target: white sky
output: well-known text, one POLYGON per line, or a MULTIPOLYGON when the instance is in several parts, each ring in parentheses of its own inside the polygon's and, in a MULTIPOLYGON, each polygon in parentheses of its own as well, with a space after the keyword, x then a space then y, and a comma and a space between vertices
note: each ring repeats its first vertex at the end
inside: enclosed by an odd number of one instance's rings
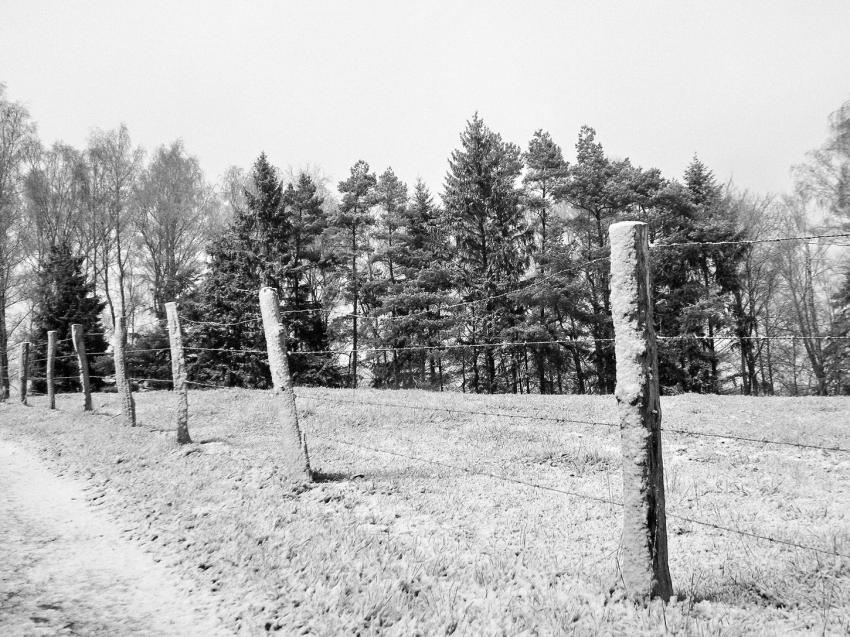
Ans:
POLYGON ((608 153, 679 177, 695 152, 723 181, 731 177, 738 186, 759 192, 788 190, 789 168, 825 139, 827 115, 850 97, 850 1, 773 1, 507 2, 290 2, 202 1, 157 2, 0 0, 0 76, 11 98, 27 104, 46 144, 60 139, 82 147, 92 127, 111 128, 126 121, 134 141, 150 150, 181 136, 189 152, 198 156, 209 180, 216 180, 230 164, 248 167, 262 149, 279 167, 319 165, 335 184, 360 157, 380 173, 388 164, 410 184, 420 175, 435 192, 441 191, 449 156, 467 119, 477 109, 491 127, 524 149, 536 128, 548 129, 570 160, 580 125, 593 125, 608 153))

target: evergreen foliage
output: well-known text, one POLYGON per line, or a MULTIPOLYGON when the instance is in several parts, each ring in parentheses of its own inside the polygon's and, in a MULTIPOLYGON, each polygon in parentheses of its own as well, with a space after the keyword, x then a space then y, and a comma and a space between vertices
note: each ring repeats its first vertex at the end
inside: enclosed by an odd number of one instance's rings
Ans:
POLYGON ((186 330, 190 345, 210 350, 234 350, 234 353, 200 350, 189 357, 189 377, 202 382, 222 383, 228 386, 269 387, 271 382, 265 355, 265 339, 259 311, 258 292, 261 287, 270 285, 280 291, 284 321, 290 331, 288 347, 291 352, 290 369, 295 382, 336 384, 339 374, 328 354, 305 355, 301 352, 328 350, 327 328, 316 293, 308 281, 307 273, 318 257, 311 243, 323 230, 321 203, 309 178, 302 175, 297 186, 284 192, 276 172, 263 153, 255 163, 251 177, 251 188, 244 188, 245 206, 236 210, 232 222, 222 237, 212 243, 208 250, 210 256, 209 271, 197 294, 187 304, 185 314, 189 320, 186 330))
POLYGON ((367 299, 362 298, 361 291, 367 279, 362 270, 358 270, 358 263, 365 257, 364 244, 366 240, 365 231, 376 222, 370 212, 376 201, 377 179, 366 161, 360 160, 351 167, 349 179, 339 182, 338 190, 344 196, 330 222, 330 234, 336 242, 340 259, 340 269, 348 282, 344 299, 352 308, 352 317, 343 320, 349 320, 351 324, 350 335, 353 352, 349 366, 349 384, 353 387, 357 387, 358 377, 358 344, 360 324, 357 315, 364 307, 374 306, 374 293, 367 299))
POLYGON ((516 184, 522 170, 521 153, 517 146, 503 141, 500 135, 490 130, 476 112, 461 135, 461 147, 451 153, 443 198, 452 233, 456 241, 458 274, 456 287, 464 300, 479 303, 464 307, 457 319, 460 330, 458 336, 461 343, 482 346, 471 348, 472 390, 492 393, 515 377, 517 362, 510 351, 508 361, 500 357, 499 379, 497 375, 496 345, 503 339, 516 340, 516 326, 521 323, 523 310, 508 293, 515 289, 529 262, 527 248, 531 240, 531 231, 521 204, 521 193, 516 184), (479 359, 483 356, 484 380, 482 384, 479 359))
MULTIPOLYGON (((71 337, 71 326, 76 323, 83 326, 86 351, 88 355, 92 387, 97 388, 103 385, 103 379, 98 377, 112 371, 108 357, 96 356, 105 352, 108 346, 100 316, 106 305, 96 297, 94 284, 86 279, 83 269, 83 257, 75 256, 66 243, 51 247, 40 270, 36 290, 31 339, 34 343, 31 350, 32 368, 33 377, 40 379, 46 376, 47 331, 57 330, 57 355, 54 371, 56 392, 80 391, 79 370, 71 337)), ((35 391, 45 391, 46 385, 43 380, 34 380, 35 391)))

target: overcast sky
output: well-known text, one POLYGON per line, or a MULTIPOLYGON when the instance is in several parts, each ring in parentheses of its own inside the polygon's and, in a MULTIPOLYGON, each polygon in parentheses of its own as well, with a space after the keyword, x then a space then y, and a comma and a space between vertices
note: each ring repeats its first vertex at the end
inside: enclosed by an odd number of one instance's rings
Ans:
POLYGON ((570 160, 580 125, 591 124, 608 153, 678 178, 695 152, 722 179, 754 191, 784 191, 790 187, 789 168, 825 139, 827 115, 850 97, 850 1, 622 2, 434 2, 242 2, 238 1, 168 2, 57 2, 0 0, 0 76, 11 98, 26 103, 46 144, 59 139, 81 147, 92 128, 112 128, 125 121, 135 142, 150 150, 180 136, 213 181, 231 164, 248 167, 262 149, 281 168, 318 165, 336 184, 361 157, 380 173, 389 165, 410 184, 420 175, 436 193, 441 191, 449 156, 465 123, 477 109, 489 126, 524 149, 536 128, 548 129, 570 160))

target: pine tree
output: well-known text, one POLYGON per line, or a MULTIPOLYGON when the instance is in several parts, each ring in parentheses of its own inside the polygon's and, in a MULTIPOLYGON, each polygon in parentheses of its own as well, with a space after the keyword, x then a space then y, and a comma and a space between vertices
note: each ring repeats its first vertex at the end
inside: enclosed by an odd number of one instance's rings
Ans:
POLYGON ((441 210, 434 205, 431 194, 420 179, 415 186, 412 201, 398 214, 394 273, 392 282, 381 302, 382 309, 393 318, 386 323, 385 340, 396 348, 413 347, 431 348, 394 352, 391 377, 393 386, 442 388, 444 382, 442 359, 437 349, 452 321, 451 315, 439 308, 449 302, 452 288, 452 254, 448 239, 445 220, 441 210))
POLYGON ((585 314, 587 330, 595 342, 592 356, 596 377, 595 384, 598 392, 613 393, 615 385, 615 365, 610 302, 609 267, 604 258, 608 251, 608 228, 612 222, 627 217, 636 195, 633 185, 641 173, 626 160, 613 161, 605 155, 602 145, 596 141, 596 132, 588 126, 582 126, 576 146, 576 162, 569 167, 566 183, 557 193, 557 197, 570 205, 575 212, 570 224, 570 228, 580 249, 576 255, 577 259, 593 262, 583 269, 584 289, 589 308, 585 314))
MULTIPOLYGON (((521 194, 516 185, 522 167, 520 150, 516 145, 502 141, 501 136, 490 130, 476 112, 461 135, 461 148, 452 152, 443 199, 457 243, 461 285, 466 300, 478 302, 466 308, 464 341, 483 345, 486 380, 485 389, 491 393, 497 390, 497 371, 494 345, 501 339, 502 334, 516 326, 522 310, 516 306, 506 293, 515 287, 528 266, 527 246, 530 239, 530 233, 521 204, 521 194)), ((478 366, 479 348, 472 349, 473 390, 480 391, 480 375, 478 366)), ((507 366, 515 370, 515 361, 507 361, 500 360, 501 371, 508 375, 507 366)))
MULTIPOLYGON (((395 174, 391 167, 378 177, 375 192, 375 201, 378 215, 371 239, 375 243, 370 265, 377 264, 382 268, 378 272, 372 271, 363 291, 363 297, 372 300, 370 311, 378 315, 384 315, 388 319, 375 321, 374 342, 376 347, 396 349, 401 346, 394 328, 395 308, 384 308, 385 301, 395 297, 403 283, 398 276, 398 261, 402 252, 404 213, 408 204, 407 186, 395 174)), ((383 350, 373 357, 372 367, 373 385, 399 387, 401 372, 398 352, 394 351, 390 354, 383 350)))
POLYGON ((370 212, 375 203, 375 191, 377 180, 374 173, 370 172, 368 163, 360 159, 351 169, 349 179, 339 182, 338 189, 343 196, 335 214, 331 218, 329 231, 336 238, 345 263, 342 269, 346 273, 348 280, 346 299, 352 306, 351 329, 353 353, 349 370, 351 387, 357 387, 358 365, 358 320, 357 315, 361 305, 361 288, 363 284, 363 275, 358 270, 358 262, 363 256, 364 231, 375 222, 370 212))
MULTIPOLYGON (((258 303, 258 290, 265 285, 279 289, 289 336, 288 346, 291 352, 324 351, 328 349, 327 327, 315 289, 307 283, 308 273, 318 256, 313 243, 324 229, 320 200, 310 179, 302 175, 297 186, 284 192, 276 172, 262 153, 255 163, 251 177, 251 188, 244 188, 245 206, 235 210, 234 218, 225 234, 209 247, 209 272, 185 313, 190 320, 202 323, 198 329, 188 327, 189 338, 205 349, 250 350, 233 352, 201 351, 189 370, 195 379, 235 386, 268 387, 270 383, 268 366, 264 355, 265 343, 258 303)), ((293 354, 290 367, 294 382, 338 384, 336 370, 327 355, 315 356, 293 354)))
MULTIPOLYGON (((563 190, 568 173, 568 166, 559 147, 545 131, 537 130, 530 141, 528 150, 524 155, 527 170, 523 180, 526 191, 526 203, 531 214, 535 239, 532 255, 536 266, 537 278, 541 281, 532 292, 521 296, 530 310, 520 336, 523 341, 537 341, 560 340, 556 327, 564 324, 565 316, 561 305, 565 299, 576 300, 578 291, 573 285, 572 294, 565 295, 566 277, 547 276, 556 271, 568 268, 570 251, 561 241, 565 228, 563 220, 554 216, 555 194, 563 190)), ((556 384, 547 372, 554 368, 556 378, 561 379, 562 352, 559 345, 540 345, 533 348, 539 393, 552 393, 556 384)), ((574 344, 572 351, 576 377, 576 389, 580 394, 585 392, 583 373, 578 346, 574 344)), ((530 391, 530 378, 526 372, 526 391, 530 391)), ((568 315, 574 316, 578 308, 572 308, 568 315)), ((523 350, 523 359, 527 365, 527 351, 523 350)), ((562 388, 560 379, 557 384, 562 388)))
POLYGON ((829 364, 831 378, 829 379, 839 394, 850 395, 850 376, 847 363, 850 359, 850 268, 848 268, 844 276, 844 280, 840 288, 833 298, 833 304, 834 314, 831 329, 831 335, 839 338, 826 342, 825 354, 829 364))
POLYGON ((653 263, 654 278, 657 291, 656 318, 662 333, 684 337, 661 345, 659 352, 659 369, 663 384, 675 384, 685 391, 717 393, 720 385, 715 338, 724 328, 730 327, 738 338, 743 367, 749 367, 750 371, 742 370, 742 380, 747 393, 758 389, 753 387, 755 359, 751 337, 752 322, 744 305, 738 269, 748 247, 739 245, 709 245, 714 243, 739 240, 746 237, 737 226, 734 214, 712 172, 695 157, 686 170, 682 186, 670 186, 664 194, 666 211, 654 221, 653 232, 656 243, 687 243, 704 244, 657 250, 653 263))
POLYGON ((294 379, 301 384, 328 385, 338 386, 341 380, 336 366, 329 354, 310 354, 310 352, 327 352, 330 347, 330 339, 328 317, 330 308, 325 307, 320 281, 321 273, 331 266, 322 250, 321 239, 329 223, 323 207, 323 198, 319 196, 317 186, 308 174, 301 172, 295 185, 289 184, 283 194, 284 212, 290 226, 289 249, 290 259, 285 268, 286 289, 282 290, 284 307, 287 312, 285 321, 292 336, 290 351, 299 353, 291 356, 290 369, 294 379))
MULTIPOLYGON (((92 385, 94 389, 103 385, 102 375, 109 370, 108 361, 95 360, 103 357, 92 356, 105 352, 108 346, 100 316, 106 305, 96 297, 94 284, 86 280, 83 270, 84 257, 74 256, 69 246, 63 243, 51 248, 39 272, 35 301, 31 340, 35 342, 32 357, 36 362, 33 369, 35 377, 44 378, 46 374, 46 349, 47 331, 57 330, 57 358, 55 362, 56 391, 80 391, 79 372, 71 337, 71 326, 76 323, 82 325, 85 335, 84 342, 89 358, 89 367, 96 366, 99 373, 92 373, 92 385)), ((46 386, 42 380, 34 384, 36 391, 44 391, 46 386)))

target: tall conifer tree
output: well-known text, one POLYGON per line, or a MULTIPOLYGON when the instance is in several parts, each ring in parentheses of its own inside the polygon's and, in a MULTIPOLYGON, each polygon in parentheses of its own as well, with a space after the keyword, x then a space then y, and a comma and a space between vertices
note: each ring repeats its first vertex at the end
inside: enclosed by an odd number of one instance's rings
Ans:
MULTIPOLYGON (((100 316, 106 304, 97 298, 94 284, 86 280, 83 270, 84 257, 74 256, 69 246, 63 243, 51 248, 39 273, 33 324, 34 353, 30 357, 40 362, 34 363, 34 376, 44 378, 46 366, 46 349, 47 331, 57 330, 57 358, 55 363, 56 391, 73 391, 79 389, 78 372, 71 336, 71 326, 76 323, 82 324, 85 335, 84 341, 87 353, 91 356, 105 352, 108 346, 100 316)), ((99 371, 107 371, 108 367, 103 365, 92 356, 89 360, 90 366, 97 362, 99 371)), ((97 388, 103 384, 99 374, 93 374, 92 385, 97 388)), ((44 390, 44 381, 36 381, 35 388, 40 391, 44 390)))

